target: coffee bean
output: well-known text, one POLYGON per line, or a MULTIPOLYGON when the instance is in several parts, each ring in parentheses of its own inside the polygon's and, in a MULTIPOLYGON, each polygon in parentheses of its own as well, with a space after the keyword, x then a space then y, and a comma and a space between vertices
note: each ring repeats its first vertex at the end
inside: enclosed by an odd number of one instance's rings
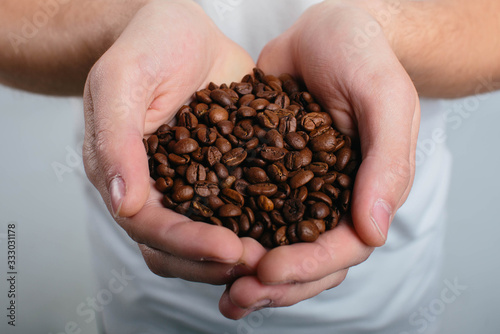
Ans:
POLYGON ((314 242, 319 236, 319 231, 317 225, 312 222, 308 220, 305 220, 298 223, 297 228, 297 235, 300 240, 304 242, 314 242))
POLYGON ((282 226, 274 233, 273 238, 273 243, 277 246, 288 245, 289 243, 287 236, 287 226, 282 226))
POLYGON ((314 177, 314 173, 311 171, 307 170, 303 170, 296 174, 296 175, 292 177, 289 183, 291 188, 294 189, 298 188, 306 184, 314 177))
POLYGON ((322 202, 328 205, 328 207, 331 207, 333 204, 332 200, 328 195, 323 192, 319 191, 314 191, 316 192, 310 192, 307 197, 307 199, 312 200, 318 202, 322 202))
POLYGON ((183 202, 188 201, 192 199, 194 195, 194 191, 193 187, 186 185, 179 187, 172 195, 172 199, 176 202, 183 202))
POLYGON ((286 143, 296 150, 301 150, 305 148, 307 144, 307 140, 303 136, 296 132, 291 132, 286 135, 285 138, 286 143))
POLYGON ((231 167, 235 167, 242 163, 245 159, 247 157, 247 153, 243 148, 239 147, 231 150, 223 155, 222 158, 221 162, 227 166, 231 167))
POLYGON ((221 191, 220 197, 223 201, 227 203, 236 205, 240 207, 244 206, 244 196, 235 190, 228 188, 223 188, 221 191))
POLYGON ((279 123, 279 119, 278 115, 274 112, 269 110, 263 110, 265 111, 257 113, 257 118, 259 122, 262 127, 272 129, 277 128, 279 123))
POLYGON ((263 159, 271 162, 275 162, 283 159, 287 153, 287 151, 283 148, 276 147, 270 146, 265 146, 261 148, 260 154, 263 159))
POLYGON ((284 182, 287 180, 288 176, 288 172, 283 163, 279 162, 274 162, 274 163, 268 166, 267 171, 268 174, 271 179, 276 182, 284 182))
POLYGON ((278 189, 277 185, 270 183, 259 183, 257 184, 252 184, 247 187, 247 194, 251 196, 258 196, 263 195, 268 197, 272 197, 276 193, 278 189))
POLYGON ((218 196, 217 195, 219 194, 220 190, 217 184, 207 181, 196 181, 194 185, 194 192, 199 196, 204 197, 208 197, 212 195, 218 196))
POLYGON ((245 175, 247 180, 251 183, 265 183, 269 181, 269 179, 266 173, 262 168, 256 167, 251 167, 246 171, 245 175))
POLYGON ((266 212, 270 212, 270 211, 274 210, 274 203, 267 197, 263 195, 260 195, 258 198, 257 203, 258 207, 262 210, 266 212))
POLYGON ((206 178, 206 171, 204 166, 198 163, 191 163, 187 168, 185 175, 186 180, 189 184, 193 184, 197 181, 204 181, 206 178))
POLYGON ((312 205, 311 205, 309 209, 310 211, 310 216, 311 218, 322 219, 326 218, 330 213, 330 210, 328 205, 323 202, 317 202, 312 205))
POLYGON ((233 204, 225 204, 218 209, 218 213, 220 217, 236 217, 240 216, 242 212, 240 207, 233 204))
POLYGON ((188 154, 195 151, 199 146, 198 142, 195 140, 191 138, 187 138, 177 141, 177 142, 174 147, 174 153, 180 155, 184 154, 188 154))
POLYGON ((337 160, 334 166, 334 169, 338 171, 342 171, 347 165, 350 160, 351 156, 351 149, 346 147, 343 147, 335 153, 337 160))
POLYGON ((230 95, 225 91, 221 89, 216 89, 212 91, 211 90, 210 97, 211 99, 223 107, 228 107, 234 104, 233 103, 233 102, 230 95))
POLYGON ((288 223, 295 223, 299 221, 303 218, 305 211, 305 206, 300 200, 296 199, 289 199, 285 201, 283 209, 283 216, 288 223))
POLYGON ((157 136, 155 135, 153 135, 149 137, 147 141, 148 147, 148 152, 151 154, 155 154, 158 147, 158 145, 159 141, 157 136))

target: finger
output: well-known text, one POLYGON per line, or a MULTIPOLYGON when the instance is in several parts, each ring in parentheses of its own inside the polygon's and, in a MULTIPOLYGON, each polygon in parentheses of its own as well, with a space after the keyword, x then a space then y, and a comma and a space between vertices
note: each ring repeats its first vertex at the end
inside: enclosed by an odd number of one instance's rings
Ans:
POLYGON ((357 91, 351 92, 351 100, 355 101, 354 106, 358 126, 363 159, 356 177, 353 191, 351 212, 355 228, 359 235, 370 246, 380 246, 385 243, 389 227, 396 211, 406 199, 411 188, 414 174, 414 159, 419 123, 419 113, 418 98, 411 82, 402 68, 398 72, 392 65, 385 70, 379 68, 368 74, 371 78, 370 85, 377 88, 376 92, 365 86, 360 86, 357 91))
POLYGON ((142 85, 139 71, 126 70, 126 66, 110 66, 104 61, 94 67, 87 82, 85 92, 85 117, 86 125, 84 151, 85 166, 88 177, 100 192, 108 207, 115 217, 121 216, 125 217, 132 216, 140 209, 146 200, 149 190, 149 176, 147 158, 142 140, 145 114, 151 101, 147 91, 143 90, 140 95, 130 98, 132 88, 142 85))
POLYGON ((219 309, 224 316, 231 319, 239 319, 246 316, 250 313, 265 307, 281 307, 290 306, 307 299, 311 298, 328 289, 338 286, 346 277, 348 270, 342 270, 321 279, 317 281, 305 283, 291 283, 276 285, 264 285, 254 276, 245 276, 238 279, 224 292, 219 302, 219 309))
POLYGON ((299 243, 287 246, 278 247, 270 251, 262 259, 259 263, 258 270, 258 278, 264 284, 278 284, 298 282, 302 283, 314 281, 321 279, 333 273, 356 265, 366 260, 373 250, 373 248, 366 245, 359 237, 353 227, 343 220, 333 229, 324 233, 314 243, 299 243))
POLYGON ((183 258, 140 244, 139 245, 144 258, 150 270, 157 275, 164 277, 176 277, 191 281, 219 285, 233 282, 237 278, 246 275, 251 275, 255 274, 258 261, 265 251, 263 247, 254 240, 249 238, 242 239, 244 251, 242 256, 238 262, 232 264, 209 261, 194 261, 183 258))
POLYGON ((283 73, 288 73, 294 76, 297 75, 296 69, 293 63, 293 56, 290 49, 290 41, 291 35, 290 31, 287 31, 267 44, 266 44, 258 58, 257 66, 264 71, 264 73, 279 75, 283 73))

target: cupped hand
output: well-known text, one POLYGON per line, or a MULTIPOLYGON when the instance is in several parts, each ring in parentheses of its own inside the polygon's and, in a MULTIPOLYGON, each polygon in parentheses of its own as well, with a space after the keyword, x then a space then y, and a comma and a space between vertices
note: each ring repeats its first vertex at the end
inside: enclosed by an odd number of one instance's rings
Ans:
POLYGON ((230 230, 190 220, 163 207, 161 203, 161 194, 155 190, 149 176, 147 157, 142 140, 174 117, 178 109, 191 98, 192 94, 210 82, 225 82, 238 81, 255 66, 250 56, 241 48, 224 36, 202 10, 193 1, 151 1, 139 11, 109 49, 93 67, 88 77, 85 90, 85 126, 84 158, 86 173, 101 195, 115 219, 140 246, 144 258, 151 270, 158 275, 216 284, 226 283, 254 268, 263 251, 253 240, 239 238, 230 230))
POLYGON ((258 263, 256 275, 241 277, 228 287, 219 304, 221 312, 227 317, 236 319, 262 307, 275 307, 292 305, 340 284, 346 276, 348 268, 365 261, 376 247, 385 244, 389 227, 396 211, 406 200, 413 182, 416 146, 419 126, 420 112, 417 93, 409 77, 397 58, 379 23, 361 6, 354 5, 353 1, 326 1, 311 8, 285 33, 268 44, 261 54, 258 65, 265 72, 272 74, 289 73, 303 80, 308 90, 331 115, 336 128, 359 142, 362 156, 362 162, 356 177, 352 197, 351 209, 352 221, 344 220, 335 228, 325 233, 314 243, 282 246, 267 252, 258 263))

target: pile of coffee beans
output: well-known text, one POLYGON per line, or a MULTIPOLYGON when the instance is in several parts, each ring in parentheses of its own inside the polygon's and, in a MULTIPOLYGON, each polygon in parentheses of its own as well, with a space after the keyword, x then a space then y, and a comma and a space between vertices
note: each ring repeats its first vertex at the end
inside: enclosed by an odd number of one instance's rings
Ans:
POLYGON ((359 165, 359 152, 351 147, 351 139, 332 127, 332 119, 299 84, 292 76, 285 74, 280 76, 266 75, 259 69, 254 69, 253 75, 247 75, 238 83, 217 85, 211 82, 207 89, 196 92, 191 103, 180 108, 176 116, 176 126, 163 125, 144 143, 149 156, 149 167, 151 176, 156 182, 156 188, 164 194, 163 201, 164 206, 197 221, 201 221, 229 228, 240 237, 252 237, 268 248, 300 242, 311 242, 316 240, 320 234, 335 227, 343 213, 348 212, 354 176, 359 165))

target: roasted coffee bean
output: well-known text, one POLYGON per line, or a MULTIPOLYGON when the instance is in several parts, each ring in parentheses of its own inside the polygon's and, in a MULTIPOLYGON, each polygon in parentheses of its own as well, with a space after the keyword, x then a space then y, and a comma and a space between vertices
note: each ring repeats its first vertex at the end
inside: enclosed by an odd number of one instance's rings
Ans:
POLYGON ((191 200, 194 196, 194 191, 193 187, 186 185, 184 185, 175 190, 172 195, 172 200, 179 203, 191 200))
POLYGON ((309 142, 309 146, 312 151, 315 152, 323 151, 328 152, 332 151, 335 149, 337 142, 335 134, 333 129, 329 129, 323 133, 314 137, 313 138, 312 134, 309 142))
POLYGON ((297 228, 297 235, 300 240, 304 242, 314 242, 318 238, 320 233, 316 224, 308 220, 305 220, 298 223, 297 228))
POLYGON ((167 178, 160 177, 156 180, 155 185, 156 189, 162 193, 164 193, 169 190, 173 186, 173 182, 171 178, 167 178))
POLYGON ((217 138, 217 131, 213 128, 201 128, 196 132, 197 139, 201 144, 206 145, 213 145, 217 138))
POLYGON ((287 224, 284 219, 279 210, 276 209, 269 212, 269 215, 274 225, 278 227, 281 226, 287 225, 287 224))
POLYGON ((305 211, 305 206, 300 200, 296 199, 289 199, 285 201, 283 208, 283 216, 288 223, 295 223, 299 221, 303 218, 305 211))
POLYGON ((211 98, 210 97, 210 90, 206 89, 208 90, 202 90, 198 92, 195 93, 195 96, 198 101, 202 103, 209 104, 210 104, 213 102, 211 98))
POLYGON ((212 91, 211 90, 210 97, 211 99, 223 107, 228 107, 234 104, 233 103, 233 102, 230 95, 224 90, 220 89, 216 89, 212 91))
POLYGON ((221 162, 227 166, 231 167, 235 167, 242 163, 245 159, 247 157, 247 153, 243 148, 239 147, 231 150, 223 155, 222 158, 221 162))
POLYGON ((270 212, 270 211, 274 210, 274 203, 267 197, 263 195, 260 195, 257 200, 257 204, 260 209, 266 212, 270 212))
POLYGON ((237 179, 239 179, 243 178, 244 173, 243 172, 243 167, 242 169, 239 165, 238 167, 230 169, 229 174, 233 176, 237 179))
POLYGON ((225 204, 218 196, 214 195, 209 195, 211 196, 206 197, 207 206, 213 211, 217 211, 219 208, 225 204))
POLYGON ((221 163, 217 163, 213 165, 216 174, 219 179, 224 179, 228 177, 229 175, 228 168, 227 170, 226 166, 221 163))
POLYGON ((286 134, 295 132, 297 128, 297 123, 296 118, 292 115, 287 115, 280 117, 279 121, 278 130, 282 135, 286 135, 286 134))
POLYGON ((223 201, 227 203, 236 205, 240 207, 244 206, 244 196, 235 190, 228 188, 223 188, 220 193, 220 197, 223 201))
POLYGON ((164 195, 162 200, 162 204, 167 208, 170 209, 174 209, 177 205, 178 204, 174 202, 169 195, 164 195))
POLYGON ((311 171, 307 170, 303 170, 298 173, 290 179, 289 183, 291 188, 294 189, 298 188, 307 184, 314 177, 314 173, 311 171))
POLYGON ((247 83, 244 82, 240 83, 235 83, 233 87, 234 91, 241 95, 251 94, 252 93, 253 87, 251 83, 247 83))
POLYGON ((253 118, 257 115, 257 111, 254 109, 250 107, 246 106, 243 106, 239 108, 237 112, 237 117, 240 118, 253 118))
POLYGON ((275 147, 271 146, 263 146, 260 152, 261 157, 265 160, 271 162, 275 162, 284 159, 287 152, 284 148, 275 147))
POLYGON ((171 178, 175 177, 175 170, 171 168, 170 168, 166 165, 159 165, 156 169, 157 174, 161 177, 169 177, 171 178))
POLYGON ((208 207, 198 201, 192 201, 191 203, 193 210, 193 211, 195 214, 196 215, 206 218, 213 216, 213 211, 208 207))
POLYGON ((171 129, 175 132, 175 140, 178 141, 182 139, 190 138, 190 130, 185 127, 177 126, 171 129))
POLYGON ((217 184, 219 183, 219 179, 214 171, 210 170, 207 174, 206 172, 206 180, 213 183, 217 184))
POLYGON ((199 196, 204 197, 208 197, 212 195, 218 196, 217 195, 219 194, 220 190, 217 184, 207 181, 196 181, 194 185, 194 192, 199 196))
POLYGON ((331 207, 333 204, 332 200, 328 195, 323 192, 319 191, 314 191, 316 192, 310 192, 307 197, 308 200, 312 200, 316 202, 322 202, 328 205, 328 207, 331 207))
POLYGON ((337 178, 338 174, 338 173, 334 171, 331 171, 326 174, 327 175, 322 176, 323 181, 324 179, 325 184, 330 184, 334 183, 337 178))
POLYGON ((191 217, 193 212, 192 213, 191 206, 191 201, 186 201, 179 204, 175 207, 174 211, 182 215, 184 215, 188 217, 191 217))
POLYGON ((311 218, 322 219, 326 218, 330 213, 330 210, 328 205, 323 202, 317 202, 313 204, 309 207, 310 212, 310 216, 311 218))
POLYGON ((288 245, 289 243, 287 236, 287 226, 282 226, 274 233, 273 238, 273 244, 277 246, 288 245))
POLYGON ((315 160, 319 162, 323 162, 327 164, 330 167, 334 166, 337 160, 337 159, 334 153, 333 153, 321 151, 319 152, 314 153, 313 158, 315 160))
POLYGON ((288 176, 288 172, 283 163, 279 162, 273 162, 275 163, 269 165, 267 169, 267 173, 272 180, 279 183, 280 182, 284 182, 287 180, 288 176))
POLYGON ((265 137, 265 141, 268 146, 270 146, 280 148, 284 148, 284 142, 283 137, 277 130, 273 129, 270 129, 272 130, 268 131, 265 137))
POLYGON ((326 224, 324 219, 314 219, 310 218, 312 219, 308 219, 315 224, 318 229, 319 233, 321 234, 325 232, 326 230, 326 224))
POLYGON ((226 120, 219 121, 216 125, 217 128, 220 134, 224 136, 227 136, 231 134, 234 128, 234 123, 229 120, 226 119, 226 120))
POLYGON ((279 123, 279 119, 278 115, 274 112, 269 110, 264 110, 263 112, 259 112, 257 115, 257 120, 258 118, 259 123, 262 127, 270 129, 274 129, 278 127, 279 123))
POLYGON ((204 166, 198 163, 191 163, 187 168, 185 175, 186 180, 189 184, 193 184, 197 181, 204 181, 206 178, 207 174, 204 166))
POLYGON ((252 184, 247 187, 247 194, 251 196, 258 196, 263 195, 268 197, 272 197, 278 190, 278 189, 277 185, 270 183, 259 183, 257 184, 252 184))
POLYGON ((198 124, 198 119, 192 112, 188 111, 181 111, 177 118, 177 125, 181 127, 185 127, 190 130, 195 128, 198 124))
POLYGON ((174 165, 178 166, 181 165, 185 165, 189 163, 190 159, 191 158, 187 155, 179 155, 172 153, 168 156, 169 161, 174 165))
POLYGON ((269 179, 266 173, 262 168, 256 167, 250 167, 245 173, 246 179, 251 183, 265 183, 269 181, 269 179))
POLYGON ((341 208, 343 212, 346 212, 349 206, 350 201, 351 191, 348 189, 347 189, 341 192, 340 199, 341 208))
POLYGON ((261 221, 256 221, 251 227, 247 235, 252 238, 258 240, 262 235, 264 231, 264 226, 261 221))
POLYGON ((340 173, 339 173, 337 177, 337 182, 342 188, 347 189, 351 187, 352 180, 351 179, 348 175, 340 173))
POLYGON ((259 139, 256 137, 252 137, 245 145, 245 149, 248 150, 252 150, 258 147, 259 145, 259 139))
POLYGON ((221 107, 213 107, 209 110, 208 117, 208 118, 211 124, 218 124, 219 122, 228 120, 229 116, 229 114, 227 110, 221 107))
POLYGON ((297 224, 292 224, 287 226, 287 237, 289 241, 290 244, 301 242, 297 234, 297 224))
POLYGON ((334 166, 334 169, 338 171, 342 171, 347 165, 350 160, 351 156, 351 149, 346 147, 343 147, 335 153, 337 160, 334 166))
POLYGON ((178 141, 177 142, 174 147, 174 153, 179 155, 188 154, 195 151, 199 146, 198 142, 195 140, 191 138, 186 138, 178 141))
POLYGON ((197 148, 197 149, 190 154, 193 161, 195 161, 199 163, 203 162, 205 158, 205 155, 206 151, 200 147, 197 148))
POLYGON ((157 135, 152 135, 147 139, 148 149, 148 153, 152 155, 155 154, 158 147, 159 141, 157 135))
POLYGON ((245 106, 249 106, 250 103, 256 98, 255 95, 251 94, 245 94, 247 95, 242 96, 239 101, 238 104, 239 107, 245 106))
POLYGON ((306 186, 303 186, 296 189, 292 190, 290 197, 294 199, 298 199, 301 202, 305 202, 308 196, 308 190, 306 186))
POLYGON ((232 149, 232 147, 230 143, 227 139, 223 138, 218 138, 215 143, 215 145, 222 154, 224 154, 228 152, 232 149))
POLYGON ((175 172, 179 175, 183 177, 187 176, 186 175, 186 171, 189 166, 187 165, 180 165, 175 168, 175 172))
POLYGON ((326 184, 322 186, 322 191, 329 196, 332 200, 336 200, 339 197, 340 191, 339 189, 330 184, 326 184))
POLYGON ((300 134, 296 132, 291 132, 286 135, 285 138, 286 143, 291 147, 296 150, 301 150, 305 148, 307 144, 307 141, 305 137, 300 134))
POLYGON ((166 165, 168 168, 169 164, 167 157, 166 158, 165 154, 160 153, 156 153, 153 155, 153 159, 157 162, 155 163, 166 165))
POLYGON ((322 126, 327 125, 327 126, 331 125, 331 120, 330 116, 326 113, 318 112, 311 112, 302 118, 301 123, 302 127, 307 131, 312 131, 322 126))
MULTIPOLYGON (((231 217, 226 217, 226 218, 222 220, 223 226, 229 229, 234 233, 237 234, 239 234, 239 226, 237 220, 231 217)), ((233 216, 236 217, 238 216, 233 216)), ((220 216, 220 213, 219 214, 220 216)))
POLYGON ((237 126, 234 127, 233 132, 234 136, 242 140, 250 140, 254 135, 254 131, 252 123, 250 120, 246 120, 239 122, 237 126))
POLYGON ((275 197, 274 197, 271 199, 274 205, 275 210, 281 210, 283 207, 284 203, 284 199, 282 198, 277 198, 275 194, 275 197))
POLYGON ((219 151, 217 147, 213 146, 209 146, 205 155, 205 158, 209 165, 212 166, 219 162, 223 156, 221 152, 219 151))
POLYGON ((243 213, 240 217, 238 222, 239 230, 239 235, 242 236, 246 235, 250 229, 252 225, 247 215, 243 213))
POLYGON ((250 184, 249 182, 243 179, 238 179, 234 181, 234 189, 244 196, 247 196, 247 188, 250 184))
POLYGON ((325 183, 323 179, 319 177, 314 177, 307 185, 308 190, 311 192, 320 192, 325 183))
POLYGON ((339 222, 339 218, 340 214, 339 214, 338 210, 332 210, 329 217, 325 220, 326 229, 329 230, 330 230, 337 226, 339 222))
POLYGON ((235 182, 237 180, 235 176, 230 175, 225 179, 220 182, 220 187, 223 188, 231 188, 235 182))
POLYGON ((220 217, 238 217, 240 216, 242 212, 240 207, 236 205, 232 204, 225 204, 218 209, 218 213, 220 217))
POLYGON ((257 111, 264 110, 270 103, 269 101, 263 98, 258 98, 250 102, 248 106, 256 110, 257 111))
POLYGON ((323 176, 327 173, 329 168, 328 164, 321 162, 313 162, 311 163, 304 168, 307 170, 309 170, 313 172, 315 176, 323 176))

